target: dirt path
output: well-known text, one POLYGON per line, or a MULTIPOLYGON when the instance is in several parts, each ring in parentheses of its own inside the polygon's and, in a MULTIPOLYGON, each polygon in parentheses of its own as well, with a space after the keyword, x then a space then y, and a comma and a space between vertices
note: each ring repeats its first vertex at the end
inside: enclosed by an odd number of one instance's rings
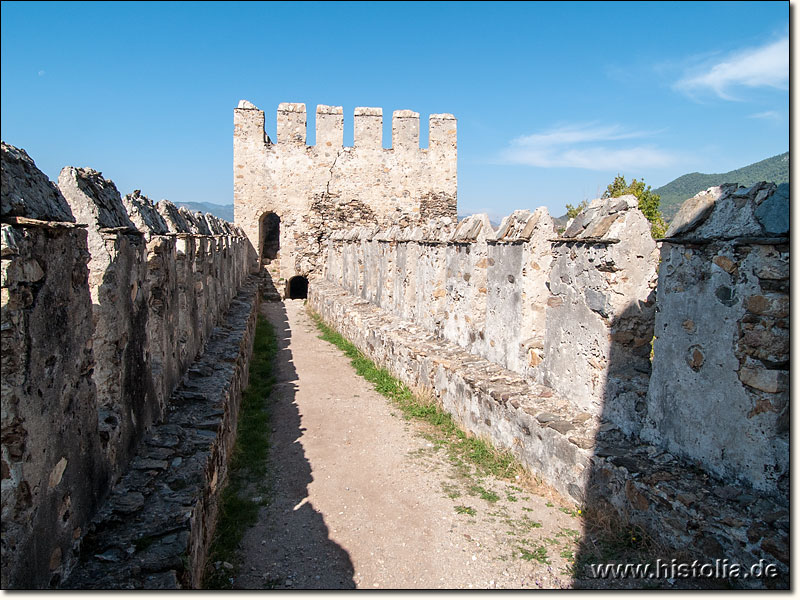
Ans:
POLYGON ((446 452, 426 439, 421 425, 407 421, 367 382, 357 375, 341 351, 321 339, 301 300, 263 303, 262 310, 276 328, 280 346, 273 409, 270 507, 262 509, 258 524, 246 533, 240 575, 234 583, 236 588, 557 588, 570 586, 569 561, 580 529, 579 520, 551 503, 508 482, 466 475, 449 461, 446 452))

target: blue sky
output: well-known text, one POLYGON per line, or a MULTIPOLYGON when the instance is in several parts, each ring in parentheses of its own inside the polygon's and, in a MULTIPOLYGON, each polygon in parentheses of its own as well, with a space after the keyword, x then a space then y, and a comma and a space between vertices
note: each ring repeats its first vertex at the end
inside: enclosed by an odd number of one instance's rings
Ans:
POLYGON ((459 213, 486 212, 498 217, 518 208, 547 207, 553 215, 563 214, 565 205, 596 197, 618 172, 657 187, 690 171, 724 172, 789 150, 789 2, 399 3, 60 3, 2 2, 1 139, 26 149, 52 180, 64 165, 93 167, 114 181, 123 194, 137 188, 155 199, 232 203, 232 110, 243 97, 266 111, 268 133, 274 138, 275 108, 282 101, 304 102, 312 115, 317 104, 342 105, 345 113, 345 144, 352 144, 352 111, 355 106, 384 107, 384 145, 389 145, 391 111, 405 108, 418 111, 425 124, 429 113, 452 112, 459 120, 459 213))

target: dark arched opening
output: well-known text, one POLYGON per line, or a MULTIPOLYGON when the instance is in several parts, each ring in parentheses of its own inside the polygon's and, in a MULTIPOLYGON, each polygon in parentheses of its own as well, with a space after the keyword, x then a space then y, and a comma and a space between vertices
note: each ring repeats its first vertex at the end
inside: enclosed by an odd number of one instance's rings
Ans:
POLYGON ((307 298, 308 290, 308 281, 306 277, 300 276, 295 276, 288 281, 287 288, 287 296, 291 299, 303 299, 307 298))
POLYGON ((261 216, 259 223, 260 236, 261 242, 260 255, 262 264, 268 264, 278 257, 280 246, 280 217, 274 213, 270 212, 261 216))

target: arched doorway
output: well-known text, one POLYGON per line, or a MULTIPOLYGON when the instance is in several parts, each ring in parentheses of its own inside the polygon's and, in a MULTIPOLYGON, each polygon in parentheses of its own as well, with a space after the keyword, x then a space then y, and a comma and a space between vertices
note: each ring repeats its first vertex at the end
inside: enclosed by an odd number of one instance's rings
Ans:
POLYGON ((308 281, 306 277, 302 276, 295 276, 290 279, 287 284, 287 292, 286 296, 290 299, 303 299, 307 298, 308 292, 308 281))
POLYGON ((276 213, 268 212, 261 216, 259 221, 260 253, 260 260, 261 264, 268 264, 273 260, 278 258, 280 247, 280 218, 276 213))

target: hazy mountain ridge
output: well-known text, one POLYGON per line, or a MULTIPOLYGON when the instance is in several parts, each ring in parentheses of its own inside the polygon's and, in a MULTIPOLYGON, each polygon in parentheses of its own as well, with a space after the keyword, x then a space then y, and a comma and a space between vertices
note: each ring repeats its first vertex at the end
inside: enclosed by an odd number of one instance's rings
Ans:
POLYGON ((789 183, 789 151, 726 173, 716 174, 707 174, 696 172, 683 175, 652 191, 661 197, 660 207, 666 221, 671 221, 685 200, 710 187, 726 183, 737 183, 741 185, 748 186, 761 181, 775 182, 776 184, 789 183))
POLYGON ((209 213, 217 217, 233 223, 234 219, 234 205, 232 204, 221 205, 207 202, 174 202, 175 205, 179 207, 184 207, 193 212, 199 211, 205 213, 209 213))

